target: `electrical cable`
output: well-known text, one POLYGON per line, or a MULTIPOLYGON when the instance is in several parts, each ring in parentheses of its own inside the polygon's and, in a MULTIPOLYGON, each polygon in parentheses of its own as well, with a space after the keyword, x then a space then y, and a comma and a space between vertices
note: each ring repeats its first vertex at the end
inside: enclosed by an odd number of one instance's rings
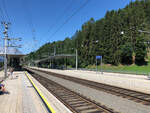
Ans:
POLYGON ((7 20, 10 22, 10 20, 6 7, 5 0, 2 0, 2 5, 4 10, 3 10, 5 14, 7 20))
POLYGON ((90 0, 86 0, 86 2, 83 2, 85 3, 81 5, 72 15, 68 17, 60 27, 50 36, 50 39, 52 39, 57 32, 66 24, 70 21, 73 16, 74 16, 83 8, 88 4, 90 0))
MULTIPOLYGON (((11 23, 13 23, 9 16, 7 11, 6 4, 5 0, 2 0, 3 11, 4 11, 7 22, 8 21, 11 23)), ((9 28, 9 32, 11 36, 13 36, 13 32, 11 28, 9 28)), ((14 44, 16 42, 12 40, 8 41, 12 44, 14 44)))
MULTIPOLYGON (((2 6, 0 6, 0 14, 2 23, 4 20, 5 22, 5 17, 4 12, 2 8, 2 6)), ((2 44, 0 45, 4 45, 4 41, 1 36, 1 41, 0 41, 2 44)), ((2 31, 1 33, 3 34, 2 31)))
POLYGON ((0 6, 0 15, 2 19, 3 22, 5 19, 3 11, 0 6))
POLYGON ((31 13, 27 4, 28 3, 24 1, 26 0, 22 0, 22 3, 24 11, 26 12, 25 15, 27 19, 27 23, 28 22, 33 38, 32 36, 33 40, 35 40, 35 34, 36 36, 35 31, 33 24, 32 17, 31 18, 31 13))
MULTIPOLYGON (((34 44, 37 40, 36 39, 36 34, 35 30, 32 19, 31 13, 27 4, 27 2, 24 2, 27 0, 22 0, 22 4, 25 14, 29 27, 31 31, 33 42, 34 40, 34 44)), ((34 47, 32 48, 36 49, 36 47, 34 47)), ((34 45, 36 46, 36 44, 34 45)))
MULTIPOLYGON (((47 33, 45 33, 47 36, 48 34, 57 24, 62 18, 63 16, 64 18, 64 14, 65 15, 67 11, 70 11, 69 8, 70 10, 73 4, 73 1, 75 0, 70 0, 72 1, 68 4, 70 5, 67 5, 67 6, 64 10, 62 14, 58 17, 56 19, 54 23, 50 25, 50 26, 47 33)), ((44 35, 44 37, 45 37, 45 36, 44 35)))

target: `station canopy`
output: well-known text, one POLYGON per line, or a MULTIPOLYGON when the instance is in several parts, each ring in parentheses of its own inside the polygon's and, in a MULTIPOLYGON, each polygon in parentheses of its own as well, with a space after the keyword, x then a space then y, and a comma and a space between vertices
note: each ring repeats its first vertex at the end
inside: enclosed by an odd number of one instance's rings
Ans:
POLYGON ((67 58, 75 57, 77 55, 73 54, 58 54, 54 56, 49 56, 49 57, 38 60, 34 61, 34 63, 46 62, 47 61, 52 59, 56 59, 67 58))
MULTIPOLYGON (((23 53, 16 48, 12 48, 8 47, 7 50, 7 56, 10 57, 21 57, 25 56, 25 54, 21 54, 23 53)), ((3 47, 1 47, 0 50, 0 56, 4 56, 5 52, 3 47)))

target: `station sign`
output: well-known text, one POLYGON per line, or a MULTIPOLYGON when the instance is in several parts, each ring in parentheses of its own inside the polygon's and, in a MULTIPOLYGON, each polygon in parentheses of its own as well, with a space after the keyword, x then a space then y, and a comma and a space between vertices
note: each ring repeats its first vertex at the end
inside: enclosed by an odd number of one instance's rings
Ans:
POLYGON ((96 56, 96 59, 102 59, 102 56, 96 56))

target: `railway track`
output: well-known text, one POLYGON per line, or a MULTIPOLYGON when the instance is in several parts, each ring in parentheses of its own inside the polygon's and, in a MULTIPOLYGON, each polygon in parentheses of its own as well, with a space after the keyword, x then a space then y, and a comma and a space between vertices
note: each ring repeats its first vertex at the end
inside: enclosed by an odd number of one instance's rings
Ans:
POLYGON ((56 97, 63 103, 74 113, 118 113, 120 112, 115 112, 114 110, 109 108, 105 106, 100 104, 101 103, 96 103, 96 102, 89 99, 83 96, 68 89, 55 82, 48 79, 39 75, 40 74, 36 74, 32 73, 31 75, 37 80, 46 88, 56 97))
MULTIPOLYGON (((150 106, 150 94, 148 94, 140 92, 127 89, 118 87, 105 84, 101 83, 99 83, 91 81, 78 78, 67 76, 60 74, 55 73, 41 70, 34 69, 35 70, 35 71, 39 71, 50 75, 53 76, 65 79, 71 81, 75 82, 76 83, 80 83, 78 84, 84 85, 88 87, 93 88, 97 90, 103 91, 114 95, 122 97, 135 102, 140 103, 144 105, 150 106)), ((28 68, 28 70, 32 71, 33 69, 31 69, 28 68)))

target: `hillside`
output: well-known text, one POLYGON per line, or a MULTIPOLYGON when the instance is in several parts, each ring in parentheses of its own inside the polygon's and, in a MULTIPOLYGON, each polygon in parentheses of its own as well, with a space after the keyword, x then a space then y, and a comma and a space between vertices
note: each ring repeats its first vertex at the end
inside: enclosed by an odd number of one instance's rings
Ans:
MULTIPOLYGON (((65 40, 48 43, 39 48, 37 51, 33 52, 30 53, 26 59, 26 61, 40 59, 46 56, 53 55, 54 49, 55 47, 56 49, 56 54, 65 53, 75 53, 75 49, 79 50, 78 51, 79 59, 79 67, 85 67, 89 65, 94 65, 95 63, 95 56, 98 55, 102 55, 103 57, 103 63, 108 64, 117 65, 121 64, 125 64, 129 65, 134 63, 138 65, 145 65, 146 63, 145 59, 147 58, 148 48, 149 47, 150 35, 146 33, 142 33, 139 31, 150 31, 150 0, 138 0, 134 2, 132 2, 124 8, 123 9, 108 11, 104 17, 96 21, 92 18, 87 22, 83 24, 81 30, 77 30, 74 36, 65 38, 65 40)), ((75 64, 75 59, 71 59, 67 61, 68 65, 72 65, 73 67, 75 64)), ((61 60, 59 60, 54 63, 62 65, 61 64, 61 60)))

